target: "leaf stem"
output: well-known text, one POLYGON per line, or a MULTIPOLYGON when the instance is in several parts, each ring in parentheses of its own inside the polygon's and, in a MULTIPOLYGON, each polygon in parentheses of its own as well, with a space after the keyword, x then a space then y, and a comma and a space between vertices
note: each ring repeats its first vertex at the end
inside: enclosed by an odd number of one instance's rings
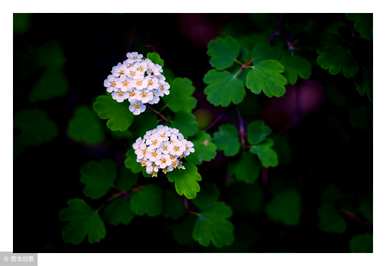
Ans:
POLYGON ((170 120, 160 112, 149 106, 148 109, 149 107, 149 111, 150 110, 158 116, 164 121, 168 123, 170 122, 170 120))
POLYGON ((238 118, 238 128, 240 140, 243 150, 245 150, 247 148, 246 137, 245 122, 240 113, 238 109, 236 109, 238 118))

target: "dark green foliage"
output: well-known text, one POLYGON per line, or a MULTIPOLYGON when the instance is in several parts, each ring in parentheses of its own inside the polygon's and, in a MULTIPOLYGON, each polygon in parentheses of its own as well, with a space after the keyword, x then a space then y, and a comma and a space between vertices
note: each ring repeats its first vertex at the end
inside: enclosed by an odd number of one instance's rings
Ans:
POLYGON ((65 223, 62 233, 63 238, 64 242, 74 244, 80 244, 86 237, 89 243, 93 243, 98 242, 105 237, 106 233, 105 226, 99 215, 97 211, 89 207, 83 200, 79 199, 73 199, 68 201, 68 207, 64 209, 60 212, 60 220, 65 223))
POLYGON ((104 160, 102 161, 91 161, 82 166, 81 171, 81 176, 80 180, 85 186, 84 190, 84 194, 89 197, 95 199, 100 198, 108 192, 112 186, 116 177, 116 166, 112 160, 104 160))
POLYGON ((113 225, 117 225, 122 224, 126 225, 130 223, 134 216, 133 212, 131 211, 131 207, 129 199, 125 198, 118 198, 113 200, 105 207, 104 212, 104 216, 107 222, 113 225))
POLYGON ((75 141, 80 142, 86 144, 93 145, 98 144, 102 142, 104 138, 104 133, 100 122, 98 118, 94 112, 85 106, 81 106, 76 109, 74 114, 69 123, 67 132, 69 137, 75 141))
POLYGON ((171 124, 172 127, 175 128, 179 129, 182 134, 186 137, 190 137, 196 134, 198 130, 198 124, 194 114, 190 113, 182 112, 177 112, 171 124))
POLYGON ((300 222, 301 201, 299 193, 294 189, 288 189, 274 194, 272 199, 266 207, 266 212, 270 219, 274 221, 282 223, 288 225, 296 225, 300 222))
POLYGON ((196 220, 192 235, 194 240, 204 246, 208 246, 212 243, 216 247, 218 248, 232 244, 234 239, 233 230, 233 224, 228 220, 232 214, 231 209, 225 204, 221 202, 216 202, 208 207, 203 209, 199 214, 196 220))
POLYGON ((256 181, 260 174, 261 167, 258 161, 257 157, 249 152, 243 152, 241 156, 238 161, 230 165, 230 173, 234 176, 236 180, 247 183, 253 183, 256 181))
POLYGON ((352 252, 369 253, 373 252, 373 238, 371 234, 359 234, 361 235, 357 235, 353 236, 349 243, 350 247, 350 251, 352 252))
POLYGON ((58 130, 56 125, 48 116, 46 112, 40 110, 34 109, 29 110, 25 110, 21 111, 15 114, 14 123, 15 128, 20 131, 15 137, 16 145, 16 151, 19 152, 26 147, 33 146, 37 146, 50 141, 56 137, 58 133, 58 130))
POLYGON ((220 126, 219 130, 213 135, 213 140, 219 150, 223 151, 225 156, 233 156, 235 155, 239 152, 240 148, 240 143, 238 133, 236 127, 230 124, 225 124, 220 126))
POLYGON ((138 188, 138 191, 133 192, 130 202, 130 206, 133 213, 137 215, 141 215, 156 216, 161 214, 162 210, 162 192, 161 188, 156 185, 147 185, 142 187, 138 188))

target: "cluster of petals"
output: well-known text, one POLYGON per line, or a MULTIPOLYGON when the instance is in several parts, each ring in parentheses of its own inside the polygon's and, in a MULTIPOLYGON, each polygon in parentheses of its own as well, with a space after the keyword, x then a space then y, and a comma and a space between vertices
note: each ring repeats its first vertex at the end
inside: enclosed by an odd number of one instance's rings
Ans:
POLYGON ((185 139, 178 129, 172 128, 162 125, 158 125, 157 127, 146 132, 143 138, 138 138, 133 145, 133 148, 137 157, 137 162, 141 164, 145 168, 147 173, 153 176, 157 176, 159 170, 162 170, 165 174, 174 170, 175 169, 185 169, 181 160, 194 152, 194 146, 192 142, 185 139))
POLYGON ((149 59, 143 57, 143 55, 136 52, 132 52, 127 54, 127 59, 113 67, 110 75, 105 79, 104 84, 108 93, 111 93, 113 99, 118 102, 122 102, 128 100, 130 104, 129 109, 134 115, 138 115, 146 110, 146 104, 156 104, 161 100, 159 98, 169 94, 170 86, 162 73, 163 71, 162 66, 154 63, 149 59))

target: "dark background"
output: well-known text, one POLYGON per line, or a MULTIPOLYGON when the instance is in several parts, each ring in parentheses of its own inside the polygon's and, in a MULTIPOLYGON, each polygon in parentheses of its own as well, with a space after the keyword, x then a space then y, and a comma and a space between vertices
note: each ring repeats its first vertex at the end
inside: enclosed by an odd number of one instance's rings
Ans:
MULTIPOLYGON (((238 24, 253 30, 257 20, 251 15, 243 14, 32 14, 28 32, 14 35, 14 113, 26 107, 38 107, 48 111, 49 116, 59 125, 59 136, 53 141, 35 148, 27 149, 14 159, 14 252, 174 252, 209 251, 198 246, 190 247, 181 247, 173 240, 166 219, 141 217, 135 220, 128 226, 108 226, 106 239, 98 244, 65 245, 61 238, 61 225, 58 219, 58 211, 65 207, 68 199, 82 195, 82 186, 79 180, 79 168, 84 162, 93 159, 123 156, 129 144, 124 141, 108 141, 93 147, 78 144, 68 138, 66 132, 69 121, 75 108, 81 104, 90 105, 96 96, 104 93, 103 82, 113 65, 123 60, 127 51, 157 51, 175 75, 190 78, 196 87, 199 107, 209 109, 215 118, 221 111, 209 106, 202 94, 204 86, 202 78, 210 67, 206 53, 207 42, 229 25, 238 24), (63 49, 66 60, 64 69, 69 85, 69 93, 64 97, 37 103, 29 103, 26 96, 39 75, 24 79, 19 78, 20 71, 28 71, 28 65, 18 59, 31 56, 32 47, 43 45, 53 40, 57 41, 63 49)), ((348 104, 343 108, 333 103, 324 82, 332 77, 313 65, 312 80, 319 84, 299 82, 299 86, 291 89, 296 96, 308 86, 320 88, 312 95, 317 101, 311 112, 273 108, 271 100, 261 98, 252 104, 276 132, 287 138, 291 149, 291 162, 268 172, 269 184, 278 181, 295 184, 302 194, 302 212, 301 223, 297 226, 284 226, 270 222, 264 215, 252 216, 235 215, 231 218, 235 225, 236 235, 244 226, 251 230, 253 244, 244 251, 261 252, 348 252, 348 240, 353 234, 371 231, 372 225, 349 215, 345 217, 348 226, 345 234, 330 234, 321 232, 316 226, 321 187, 330 184, 335 184, 354 205, 356 199, 363 197, 372 198, 372 106, 367 97, 361 97, 343 77, 335 77, 336 86, 348 104), (365 128, 354 128, 350 122, 350 108, 365 106, 367 113, 365 128)), ((274 26, 286 23, 300 24, 312 20, 316 29, 321 29, 330 21, 347 21, 342 14, 297 14, 288 15, 272 14, 267 16, 274 26)), ((203 165, 203 176, 212 176, 225 192, 223 197, 226 202, 227 194, 222 181, 225 175, 224 158, 219 154, 215 161, 203 165)), ((357 41, 352 46, 360 60, 371 60, 371 48, 367 42, 357 41)), ((231 121, 235 119, 234 113, 230 112, 223 119, 231 121)), ((264 28, 264 24, 259 24, 255 30, 264 28)), ((314 45, 308 36, 307 45, 314 45)), ((250 96, 249 101, 255 100, 254 96, 250 96)))

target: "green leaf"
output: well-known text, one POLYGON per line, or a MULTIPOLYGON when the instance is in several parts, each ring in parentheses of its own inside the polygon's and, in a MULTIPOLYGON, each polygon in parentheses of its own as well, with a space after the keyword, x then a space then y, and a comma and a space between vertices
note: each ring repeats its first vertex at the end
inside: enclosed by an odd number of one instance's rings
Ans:
POLYGON ((259 185, 255 183, 256 184, 252 184, 236 183, 238 184, 233 184, 230 190, 230 204, 235 211, 235 212, 248 213, 256 213, 262 209, 263 205, 263 193, 259 185))
POLYGON ((13 31, 16 33, 24 33, 28 31, 30 23, 31 18, 31 14, 24 13, 20 13, 18 14, 14 13, 13 16, 13 31))
POLYGON ((373 210, 372 203, 370 199, 364 199, 366 200, 362 200, 360 203, 358 210, 362 215, 368 222, 372 223, 373 219, 373 210))
POLYGON ((267 136, 271 134, 271 129, 266 125, 264 121, 260 120, 256 120, 248 124, 247 131, 247 135, 248 141, 251 145, 256 144, 258 144, 265 140, 267 136))
POLYGON ((137 183, 138 177, 139 176, 135 175, 125 167, 120 170, 120 173, 117 179, 116 180, 115 185, 119 190, 124 191, 128 191, 137 183))
POLYGON ((173 237, 179 245, 189 245, 194 243, 192 236, 192 233, 195 222, 195 220, 193 216, 187 216, 189 217, 183 219, 182 221, 172 225, 172 229, 171 227, 173 237))
POLYGON ((252 55, 252 60, 254 64, 258 64, 260 61, 272 59, 278 59, 282 51, 279 46, 271 46, 268 41, 269 40, 262 37, 258 37, 255 41, 255 46, 253 47, 251 55, 252 55))
POLYGON ((272 167, 276 167, 278 164, 278 156, 276 152, 272 147, 274 143, 272 139, 268 139, 263 142, 259 144, 255 145, 253 145, 250 149, 250 151, 258 156, 264 168, 272 167))
POLYGON ((282 191, 274 195, 273 199, 267 204, 266 208, 266 212, 269 217, 274 221, 282 223, 288 225, 294 225, 298 224, 300 220, 301 202, 300 195, 296 190, 292 189, 287 189, 289 190, 282 191))
POLYGON ((133 149, 132 150, 131 146, 126 154, 126 158, 124 162, 125 167, 130 170, 134 173, 136 174, 141 172, 143 168, 141 166, 136 160, 136 156, 133 149))
POLYGON ((233 65, 234 61, 240 53, 240 46, 237 40, 229 36, 219 37, 213 40, 208 43, 208 48, 207 53, 210 58, 210 64, 215 68, 222 70, 227 68, 233 65))
POLYGON ((81 175, 80 181, 86 186, 83 191, 85 195, 93 199, 97 199, 101 197, 107 193, 113 185, 116 177, 116 168, 115 163, 111 160, 103 160, 99 161, 91 161, 83 165, 80 171, 81 175))
POLYGON ((107 205, 104 210, 104 217, 109 224, 116 225, 122 224, 126 225, 130 223, 134 217, 135 216, 131 210, 130 201, 126 198, 116 198, 107 205))
POLYGON ((164 61, 157 52, 150 52, 148 53, 147 53, 146 57, 152 61, 154 63, 162 66, 164 65, 164 61))
POLYGON ((285 86, 287 83, 287 81, 283 75, 284 70, 284 66, 280 62, 276 60, 265 60, 257 63, 252 68, 248 73, 246 79, 246 87, 256 94, 260 94, 262 90, 267 97, 282 97, 285 93, 285 86))
POLYGON ((215 158, 216 154, 216 145, 213 143, 210 135, 203 131, 200 131, 194 138, 192 141, 194 145, 195 152, 188 156, 187 159, 190 162, 197 165, 201 164, 204 161, 210 161, 215 158))
POLYGON ((332 205, 327 204, 323 204, 319 209, 318 214, 319 212, 319 227, 321 231, 332 233, 343 233, 346 229, 346 223, 342 216, 339 213, 332 205))
POLYGON ((53 68, 48 68, 43 74, 40 79, 32 89, 29 98, 30 102, 35 102, 44 100, 48 100, 56 97, 60 97, 65 95, 68 89, 68 82, 61 69, 53 68))
POLYGON ((237 104, 241 103, 245 96, 245 91, 244 86, 242 81, 238 79, 236 74, 234 75, 227 71, 219 71, 211 69, 204 77, 204 82, 208 86, 204 89, 204 93, 205 93, 209 102, 216 106, 220 106, 224 107, 228 106, 232 103, 237 104))
POLYGON ((94 112, 85 106, 82 106, 77 108, 74 114, 69 123, 67 132, 69 137, 75 141, 87 144, 92 145, 98 144, 102 142, 104 138, 104 133, 102 127, 98 118, 94 112))
POLYGON ((180 130, 181 133, 186 137, 190 137, 196 134, 198 130, 198 123, 195 117, 192 113, 181 112, 177 112, 174 118, 171 122, 171 126, 180 130))
POLYGON ((140 119, 135 119, 131 127, 130 127, 133 132, 133 136, 143 136, 146 132, 147 131, 156 127, 158 122, 158 119, 156 115, 152 113, 146 112, 144 113, 142 113, 140 119))
POLYGON ((327 70, 331 75, 336 75, 342 73, 346 78, 350 78, 355 76, 359 69, 358 65, 356 61, 349 50, 349 49, 343 47, 339 45, 336 45, 331 47, 325 47, 317 51, 318 53, 317 62, 319 66, 323 69, 327 70))
POLYGON ((175 183, 175 187, 177 194, 181 196, 185 196, 187 199, 191 199, 195 198, 197 194, 200 190, 200 186, 198 182, 201 181, 201 177, 196 166, 190 163, 185 163, 184 165, 186 169, 178 169, 171 172, 167 174, 168 180, 175 183))
POLYGON ((255 155, 253 155, 249 152, 243 152, 240 159, 235 163, 230 165, 230 173, 234 176, 236 180, 251 184, 255 182, 259 176, 260 175, 261 167, 255 155))
POLYGON ((162 191, 160 187, 156 185, 147 185, 142 187, 137 191, 133 193, 130 202, 131 209, 134 214, 142 216, 142 215, 155 216, 160 215, 162 211, 162 191))
POLYGON ((94 110, 101 119, 107 119, 107 127, 113 131, 126 131, 133 122, 133 116, 129 110, 127 103, 119 103, 113 100, 111 96, 104 95, 102 96, 98 96, 95 101, 93 105, 94 110))
POLYGON ((294 85, 297 81, 298 77, 302 78, 303 79, 307 79, 310 77, 311 73, 311 64, 304 58, 300 56, 285 54, 280 60, 280 61, 283 65, 285 69, 284 74, 289 84, 294 85))
POLYGON ((225 156, 232 156, 236 155, 239 151, 240 149, 240 145, 239 136, 237 130, 235 126, 231 124, 224 124, 220 126, 218 131, 214 133, 213 140, 216 145, 218 149, 223 151, 225 156))
POLYGON ((196 89, 193 85, 191 80, 187 78, 175 78, 171 85, 170 94, 164 97, 164 99, 168 107, 174 112, 190 112, 196 107, 197 101, 192 95, 196 89))
POLYGON ((59 68, 63 66, 66 60, 62 49, 60 45, 57 41, 51 41, 40 47, 39 47, 35 53, 36 59, 36 61, 40 67, 53 68, 59 68))
POLYGON ((185 212, 185 208, 183 202, 182 204, 182 200, 178 198, 175 192, 169 189, 164 191, 163 198, 163 211, 162 213, 164 217, 173 219, 177 219, 181 217, 185 212))
POLYGON ((369 253, 373 252, 373 237, 371 234, 365 233, 367 234, 361 234, 353 236, 351 240, 350 241, 350 250, 351 252, 362 253, 369 253))
POLYGON ((216 185, 212 183, 209 183, 204 185, 201 189, 200 193, 198 193, 197 197, 192 201, 194 205, 198 208, 202 210, 207 208, 217 201, 220 195, 220 193, 216 185))
POLYGON ((87 205, 83 200, 79 199, 73 199, 68 201, 68 207, 62 210, 61 211, 59 217, 61 221, 65 223, 62 231, 62 235, 64 242, 74 244, 79 244, 87 237, 89 243, 94 243, 98 242, 105 237, 106 233, 105 226, 103 222, 98 213, 87 205))
POLYGON ((232 214, 231 209, 225 204, 221 202, 216 202, 211 206, 202 211, 199 215, 197 219, 192 233, 193 239, 203 246, 208 247, 212 243, 215 247, 219 248, 231 245, 234 240, 234 231, 233 224, 228 220, 232 214))
POLYGON ((58 130, 56 124, 48 117, 47 113, 40 110, 34 109, 29 110, 23 110, 16 113, 14 119, 14 126, 19 132, 16 131, 15 138, 15 145, 18 153, 25 147, 37 146, 50 141, 54 139, 58 135, 58 130))
POLYGON ((356 13, 358 14, 347 14, 346 17, 353 22, 355 30, 359 33, 361 37, 365 39, 370 40, 372 39, 373 31, 373 19, 372 14, 362 14, 356 13))

